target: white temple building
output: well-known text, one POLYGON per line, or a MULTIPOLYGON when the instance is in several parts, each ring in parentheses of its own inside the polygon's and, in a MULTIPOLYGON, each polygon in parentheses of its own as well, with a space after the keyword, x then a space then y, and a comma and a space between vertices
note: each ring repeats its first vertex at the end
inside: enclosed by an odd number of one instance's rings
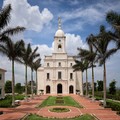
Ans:
POLYGON ((55 34, 54 39, 54 50, 51 56, 47 56, 47 54, 44 59, 44 65, 38 69, 38 95, 42 89, 44 92, 44 94, 76 94, 77 89, 79 92, 80 90, 80 94, 83 95, 82 82, 81 71, 75 72, 73 72, 73 68, 72 67, 75 63, 73 57, 74 56, 71 56, 67 55, 66 50, 66 37, 62 29, 61 28, 61 20, 59 17, 58 24, 58 29, 55 34))

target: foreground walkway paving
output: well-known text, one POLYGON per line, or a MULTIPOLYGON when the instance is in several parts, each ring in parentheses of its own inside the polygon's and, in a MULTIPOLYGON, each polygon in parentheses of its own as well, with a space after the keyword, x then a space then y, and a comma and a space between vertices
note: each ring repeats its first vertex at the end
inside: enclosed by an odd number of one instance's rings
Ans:
POLYGON ((51 106, 49 107, 45 107, 41 109, 40 110, 37 114, 44 117, 58 118, 72 118, 78 116, 82 115, 81 114, 80 110, 78 108, 69 106, 51 106), (50 112, 49 109, 53 108, 57 108, 55 107, 60 108, 60 107, 63 108, 68 108, 71 110, 68 112, 59 113, 55 112, 50 112))
POLYGON ((83 97, 76 95, 71 95, 74 99, 84 107, 84 109, 80 109, 80 110, 84 115, 86 113, 95 115, 99 120, 120 120, 120 116, 117 115, 115 111, 113 111, 110 109, 105 108, 105 110, 103 107, 99 106, 99 102, 93 102, 93 101, 83 97))
POLYGON ((27 114, 29 113, 33 113, 33 114, 39 111, 39 109, 35 108, 37 104, 39 104, 49 96, 44 95, 46 96, 35 97, 35 99, 31 100, 28 102, 22 101, 20 106, 15 108, 0 108, 0 111, 3 111, 5 113, 1 115, 0 116, 0 120, 18 120, 23 117, 27 114))
MULTIPOLYGON (((33 113, 33 114, 35 113, 42 116, 51 117, 59 117, 57 118, 69 117, 80 116, 78 115, 84 114, 86 113, 95 115, 99 120, 120 120, 120 116, 117 115, 115 111, 112 111, 108 109, 104 109, 103 107, 99 106, 99 103, 97 102, 93 102, 90 100, 86 98, 76 95, 71 95, 71 97, 81 104, 84 108, 80 108, 80 109, 73 107, 67 106, 63 106, 70 109, 71 111, 64 113, 57 113, 51 112, 50 113, 49 108, 55 107, 55 106, 40 108, 42 109, 35 108, 37 104, 38 105, 39 104, 49 96, 45 95, 42 95, 44 96, 37 96, 32 100, 31 100, 28 102, 23 101, 19 107, 15 108, 0 108, 0 111, 4 111, 4 114, 2 115, 0 115, 0 120, 16 120, 20 119, 24 116, 29 113, 33 113)), ((58 107, 60 107, 59 105, 58 107)))

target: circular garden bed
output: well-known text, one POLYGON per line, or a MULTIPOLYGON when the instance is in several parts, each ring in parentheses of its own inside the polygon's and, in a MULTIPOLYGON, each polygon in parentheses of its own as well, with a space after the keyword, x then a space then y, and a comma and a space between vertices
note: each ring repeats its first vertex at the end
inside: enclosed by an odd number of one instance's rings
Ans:
POLYGON ((55 107, 57 108, 53 108, 49 109, 49 111, 54 112, 60 113, 65 112, 69 112, 71 110, 67 108, 55 107))

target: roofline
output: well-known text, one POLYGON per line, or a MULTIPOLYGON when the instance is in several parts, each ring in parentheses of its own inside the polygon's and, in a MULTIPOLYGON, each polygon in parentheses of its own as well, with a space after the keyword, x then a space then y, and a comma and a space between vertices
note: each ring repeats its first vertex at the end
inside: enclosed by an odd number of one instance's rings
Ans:
POLYGON ((0 68, 0 71, 7 72, 7 70, 0 68))

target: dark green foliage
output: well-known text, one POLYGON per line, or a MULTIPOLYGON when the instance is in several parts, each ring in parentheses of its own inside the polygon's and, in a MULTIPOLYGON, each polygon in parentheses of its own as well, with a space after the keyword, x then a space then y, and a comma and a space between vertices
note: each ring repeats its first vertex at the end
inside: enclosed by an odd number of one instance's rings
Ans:
POLYGON ((12 93, 12 82, 9 80, 7 80, 5 84, 5 93, 12 93))
POLYGON ((62 119, 50 118, 41 117, 37 115, 33 114, 29 115, 25 120, 94 120, 96 119, 92 116, 88 114, 86 114, 73 118, 64 118, 62 119))
POLYGON ((98 88, 97 86, 98 91, 103 91, 103 81, 102 80, 98 80, 97 82, 98 86, 98 88))
POLYGON ((111 100, 107 100, 107 107, 109 107, 113 109, 111 110, 120 111, 120 102, 116 102, 111 100))
MULTIPOLYGON (((12 104, 12 96, 9 95, 5 97, 5 99, 0 100, 0 107, 4 107, 2 108, 6 107, 4 108, 8 107, 12 107, 11 102, 12 104)), ((15 100, 23 100, 24 99, 24 95, 16 95, 15 98, 15 100)))
POLYGON ((98 83, 94 82, 94 91, 97 91, 97 84, 98 83))
POLYGON ((15 87, 15 92, 20 94, 23 93, 23 89, 21 85, 21 83, 17 83, 15 87))
POLYGON ((109 85, 109 93, 111 94, 115 94, 116 92, 116 81, 114 79, 109 85))

